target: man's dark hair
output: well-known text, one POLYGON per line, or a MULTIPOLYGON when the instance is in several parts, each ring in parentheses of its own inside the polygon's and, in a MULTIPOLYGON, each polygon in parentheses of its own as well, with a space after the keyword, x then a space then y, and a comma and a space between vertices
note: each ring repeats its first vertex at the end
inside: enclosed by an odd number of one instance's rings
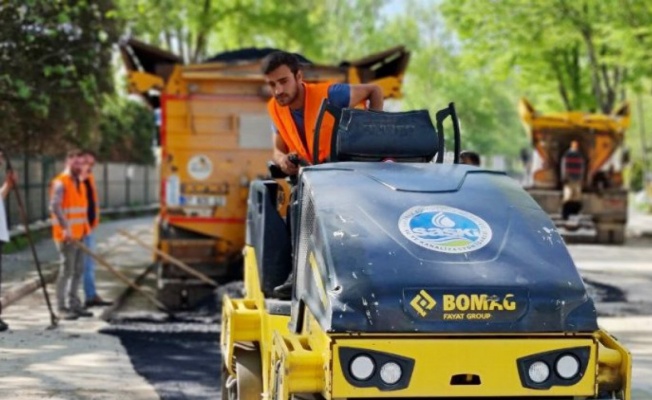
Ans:
POLYGON ((81 151, 81 155, 85 156, 88 155, 94 158, 95 159, 97 159, 97 154, 93 151, 89 149, 84 149, 82 150, 81 151))
POLYGON ((79 156, 83 155, 82 151, 79 149, 72 149, 68 151, 67 154, 66 158, 70 159, 71 158, 79 157, 79 156))
POLYGON ((478 153, 471 151, 464 151, 460 153, 460 159, 462 163, 468 163, 464 160, 468 160, 469 164, 477 166, 481 165, 480 164, 480 157, 478 153))
POLYGON ((262 64, 262 71, 265 75, 270 73, 278 68, 283 65, 285 65, 290 69, 293 74, 296 74, 301 68, 299 60, 294 54, 282 51, 275 51, 264 58, 262 64))

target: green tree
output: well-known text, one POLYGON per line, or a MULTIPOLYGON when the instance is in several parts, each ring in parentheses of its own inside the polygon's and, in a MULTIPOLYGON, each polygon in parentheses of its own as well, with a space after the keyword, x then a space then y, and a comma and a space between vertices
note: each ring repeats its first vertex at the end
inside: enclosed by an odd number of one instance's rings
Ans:
POLYGON ((104 101, 99 126, 101 137, 98 155, 105 160, 131 162, 145 164, 151 164, 154 160, 151 148, 154 136, 157 128, 154 121, 154 116, 150 108, 138 102, 115 96, 111 96, 104 101))
POLYGON ((106 16, 113 8, 112 0, 84 1, 9 0, 0 3, 0 97, 0 140, 5 146, 27 152, 58 153, 65 149, 65 143, 84 146, 93 141, 92 133, 96 124, 102 94, 114 91, 111 69, 111 48, 119 27, 116 21, 106 16))
POLYGON ((132 35, 176 53, 183 57, 185 61, 193 63, 200 62, 213 52, 253 46, 265 46, 276 45, 290 49, 302 48, 302 44, 314 43, 318 37, 310 18, 309 4, 301 2, 288 7, 287 3, 251 0, 204 0, 200 1, 180 0, 117 0, 119 5, 119 15, 126 20, 132 35))
MULTIPOLYGON (((465 62, 465 58, 460 53, 459 44, 449 33, 442 29, 443 21, 436 5, 426 5, 415 3, 409 7, 408 16, 418 24, 419 42, 415 47, 404 86, 405 99, 403 108, 412 109, 427 108, 433 117, 436 111, 444 107, 450 102, 454 102, 461 122, 462 140, 462 148, 476 151, 485 156, 491 154, 517 154, 519 147, 526 144, 525 136, 517 114, 516 97, 511 94, 514 90, 510 81, 488 79, 484 68, 465 62)), ((447 148, 452 148, 452 130, 448 128, 447 148)))
POLYGON ((465 62, 484 68, 493 80, 514 76, 521 91, 554 108, 597 110, 607 113, 612 111, 616 104, 624 99, 626 86, 641 79, 641 70, 650 70, 644 63, 650 57, 649 46, 642 52, 644 42, 649 45, 650 5, 636 0, 607 1, 593 0, 549 0, 537 2, 522 0, 502 0, 489 2, 481 0, 445 0, 442 7, 448 26, 458 34, 465 57, 465 62), (619 40, 625 37, 631 37, 626 41, 619 40))
POLYGON ((297 2, 290 7, 282 2, 250 0, 203 0, 198 2, 186 0, 118 0, 119 14, 126 20, 132 35, 183 56, 187 62, 199 62, 215 52, 246 47, 275 47, 299 52, 316 61, 330 63, 341 60, 358 58, 370 53, 399 44, 406 44, 403 39, 410 35, 416 36, 414 29, 403 31, 409 23, 398 16, 383 15, 381 11, 389 0, 337 0, 326 2, 319 0, 309 0, 297 2))

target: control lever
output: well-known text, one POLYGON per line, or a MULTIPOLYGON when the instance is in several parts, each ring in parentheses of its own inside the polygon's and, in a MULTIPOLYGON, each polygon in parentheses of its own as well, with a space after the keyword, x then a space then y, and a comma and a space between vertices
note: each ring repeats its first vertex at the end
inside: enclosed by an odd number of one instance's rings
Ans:
POLYGON ((305 167, 310 165, 307 161, 299 157, 297 154, 293 153, 288 156, 288 160, 297 166, 305 167))
MULTIPOLYGON (((281 179, 289 177, 285 172, 283 172, 279 166, 272 161, 268 161, 267 165, 269 173, 273 179, 281 179)), ((291 154, 287 157, 289 161, 297 166, 306 166, 310 165, 305 161, 296 154, 291 154)))

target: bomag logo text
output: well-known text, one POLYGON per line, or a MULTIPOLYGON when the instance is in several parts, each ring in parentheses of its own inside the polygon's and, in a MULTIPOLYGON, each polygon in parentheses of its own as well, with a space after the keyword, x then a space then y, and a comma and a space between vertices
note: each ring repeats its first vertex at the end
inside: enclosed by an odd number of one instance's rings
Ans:
POLYGON ((443 303, 442 307, 444 312, 488 311, 512 311, 516 310, 517 305, 513 294, 507 294, 502 299, 498 296, 490 296, 486 294, 473 294, 469 295, 465 294, 456 295, 448 294, 444 294, 442 299, 443 303))

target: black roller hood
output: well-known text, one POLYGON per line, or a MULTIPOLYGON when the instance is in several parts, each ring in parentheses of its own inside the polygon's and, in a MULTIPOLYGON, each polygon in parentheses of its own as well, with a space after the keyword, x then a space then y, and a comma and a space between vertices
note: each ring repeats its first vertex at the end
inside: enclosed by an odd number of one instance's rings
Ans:
POLYGON ((325 330, 332 332, 436 332, 465 333, 588 332, 597 329, 595 308, 562 239, 549 218, 516 181, 503 174, 462 165, 379 163, 337 163, 304 168, 301 176, 302 208, 301 222, 303 230, 314 209, 314 229, 304 253, 299 247, 297 295, 303 299, 325 330))

